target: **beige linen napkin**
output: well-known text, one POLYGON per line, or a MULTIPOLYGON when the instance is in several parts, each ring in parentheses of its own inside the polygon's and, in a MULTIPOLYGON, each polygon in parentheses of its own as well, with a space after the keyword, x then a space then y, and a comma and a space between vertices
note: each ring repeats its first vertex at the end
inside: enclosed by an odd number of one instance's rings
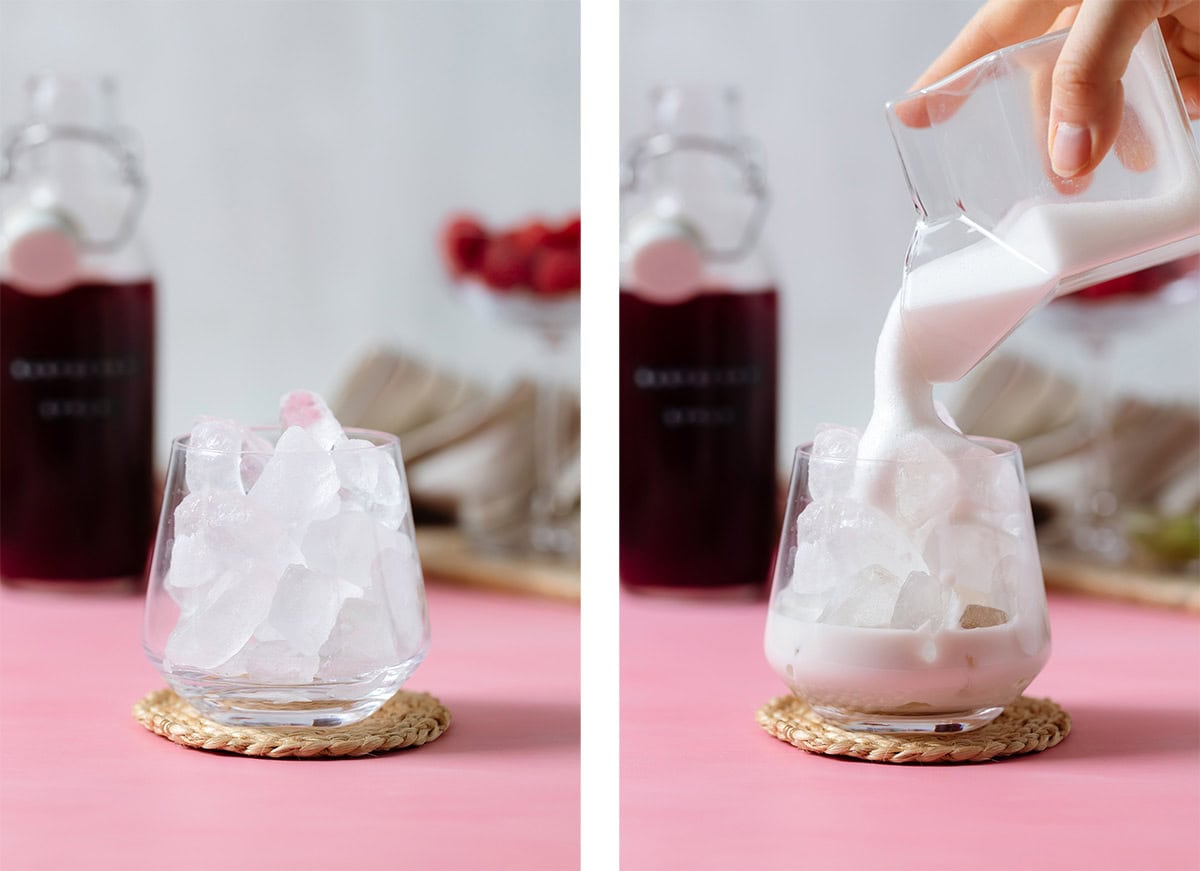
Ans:
MULTIPOLYGON (((534 451, 533 434, 536 387, 524 380, 499 393, 491 393, 465 377, 431 367, 394 349, 379 347, 364 355, 336 396, 333 409, 343 424, 395 433, 400 436, 414 511, 419 520, 457 521, 469 529, 485 532, 517 527, 527 521, 534 480, 534 451)), ((565 450, 555 479, 562 504, 579 504, 579 406, 576 394, 561 392, 559 428, 565 450)))

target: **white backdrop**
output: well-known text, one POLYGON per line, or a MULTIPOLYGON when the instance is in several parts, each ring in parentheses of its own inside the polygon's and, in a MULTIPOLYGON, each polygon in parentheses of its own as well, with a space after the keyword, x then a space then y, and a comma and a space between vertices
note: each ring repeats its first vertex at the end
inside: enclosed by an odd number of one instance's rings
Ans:
MULTIPOLYGON (((809 436, 820 421, 864 424, 870 412, 873 349, 888 303, 897 290, 914 214, 885 120, 883 102, 902 94, 971 16, 979 3, 942 0, 771 2, 664 2, 660 0, 627 0, 622 4, 621 109, 622 140, 645 131, 649 118, 648 90, 662 82, 738 85, 743 95, 743 129, 763 142, 775 202, 766 228, 784 295, 781 461, 790 462, 791 447, 809 436)), ((1115 358, 1120 388, 1195 401, 1200 388, 1200 318, 1194 305, 1119 344, 1115 358)), ((1050 333, 1034 320, 1012 337, 1016 346, 1068 371, 1080 363, 1075 345, 1050 333)))
MULTIPOLYGON (((271 415, 280 394, 298 385, 331 392, 366 345, 382 340, 496 383, 539 368, 540 350, 522 331, 480 320, 449 295, 436 246, 438 225, 449 211, 467 206, 500 223, 535 213, 567 214, 579 205, 579 14, 572 0, 416 2, 205 2, 201 0, 131 0, 127 2, 55 2, 4 0, 0 4, 0 124, 24 118, 24 81, 31 72, 113 73, 120 80, 122 119, 141 133, 152 193, 145 219, 160 275, 158 453, 201 412, 259 421, 271 415)), ((577 376, 577 355, 572 354, 568 375, 577 376)))

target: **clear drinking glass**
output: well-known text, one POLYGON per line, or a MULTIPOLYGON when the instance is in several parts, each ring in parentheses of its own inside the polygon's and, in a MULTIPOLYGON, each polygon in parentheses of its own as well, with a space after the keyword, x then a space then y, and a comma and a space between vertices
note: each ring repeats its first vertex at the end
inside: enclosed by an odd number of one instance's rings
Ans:
POLYGON ((766 626, 765 652, 772 667, 794 692, 823 717, 848 729, 876 732, 962 732, 988 724, 1028 686, 1049 656, 1049 627, 1041 570, 1019 450, 1012 442, 972 438, 981 451, 956 459, 955 470, 931 473, 926 462, 842 459, 814 455, 812 444, 797 448, 766 626), (924 519, 919 510, 909 525, 872 506, 865 496, 879 480, 894 488, 901 515, 933 494, 955 491, 963 495, 949 515, 924 519))
POLYGON ((229 724, 276 726, 336 726, 356 722, 371 714, 401 687, 424 658, 429 644, 428 616, 399 441, 394 435, 364 430, 346 430, 347 439, 324 451, 296 429, 250 429, 240 451, 193 447, 190 436, 177 437, 172 444, 162 510, 150 572, 143 631, 144 651, 172 688, 210 719, 229 724))
MULTIPOLYGON (((536 381, 533 439, 534 443, 534 487, 530 498, 528 532, 517 545, 517 549, 554 557, 577 558, 579 553, 578 518, 575 509, 576 493, 563 493, 559 478, 568 449, 562 406, 563 389, 559 381, 564 365, 562 353, 568 341, 579 329, 581 304, 579 292, 553 297, 540 297, 525 291, 498 293, 476 281, 460 281, 460 290, 468 305, 487 318, 505 321, 533 331, 540 339, 546 352, 546 369, 536 381)), ((508 549, 502 542, 484 542, 500 550, 508 549)))
POLYGON ((918 216, 906 261, 902 308, 905 329, 920 349, 922 373, 934 383, 958 380, 1036 308, 1052 298, 1200 251, 1200 156, 1160 31, 1155 23, 1139 38, 1121 82, 1125 108, 1113 147, 1093 172, 1071 180, 1059 178, 1048 165, 1049 105, 1053 70, 1068 34, 1065 30, 991 53, 929 87, 888 103, 888 119, 918 216), (989 341, 961 342, 962 324, 946 315, 964 294, 995 297, 985 320, 973 324, 973 331, 989 341))

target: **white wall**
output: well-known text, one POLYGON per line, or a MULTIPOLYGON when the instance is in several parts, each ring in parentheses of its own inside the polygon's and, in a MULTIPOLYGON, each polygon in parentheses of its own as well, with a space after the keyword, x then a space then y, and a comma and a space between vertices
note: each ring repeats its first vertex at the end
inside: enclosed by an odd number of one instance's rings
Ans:
POLYGON ((520 330, 480 320, 450 296, 436 247, 437 228, 447 212, 467 206, 501 223, 532 213, 566 214, 579 206, 578 5, 568 0, 501 2, 200 2, 196 0, 133 0, 129 2, 54 2, 7 0, 0 4, 0 123, 12 124, 24 117, 24 79, 33 71, 110 72, 121 81, 123 118, 142 134, 152 192, 146 218, 161 278, 159 452, 201 412, 261 421, 272 415, 280 393, 298 385, 331 392, 364 347, 381 339, 496 383, 539 367, 539 346, 520 330))
MULTIPOLYGON (((628 0, 622 4, 621 108, 622 140, 645 131, 648 120, 647 92, 663 81, 735 84, 742 90, 744 129, 764 142, 774 203, 767 230, 784 293, 781 460, 823 420, 863 424, 870 412, 872 354, 877 333, 899 281, 914 214, 885 121, 883 102, 902 94, 972 15, 979 3, 936 0, 785 2, 673 2, 628 0)), ((1121 388, 1194 401, 1200 388, 1200 318, 1194 305, 1124 341, 1118 348, 1116 367, 1121 388)), ((1034 319, 1012 338, 1019 347, 1036 350, 1062 368, 1079 362, 1077 347, 1049 332, 1034 319)))

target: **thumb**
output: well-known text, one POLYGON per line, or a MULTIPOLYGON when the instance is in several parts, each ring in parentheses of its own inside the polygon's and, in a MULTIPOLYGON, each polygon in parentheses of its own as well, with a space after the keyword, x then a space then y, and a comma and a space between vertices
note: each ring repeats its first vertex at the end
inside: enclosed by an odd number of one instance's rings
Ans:
POLYGON ((1055 66, 1053 75, 1048 146, 1053 170, 1059 177, 1070 178, 1090 172, 1098 165, 1114 142, 1121 122, 1124 101, 1121 80, 1135 45, 1145 29, 1155 20, 1158 4, 1139 0, 1084 0, 1055 66))

